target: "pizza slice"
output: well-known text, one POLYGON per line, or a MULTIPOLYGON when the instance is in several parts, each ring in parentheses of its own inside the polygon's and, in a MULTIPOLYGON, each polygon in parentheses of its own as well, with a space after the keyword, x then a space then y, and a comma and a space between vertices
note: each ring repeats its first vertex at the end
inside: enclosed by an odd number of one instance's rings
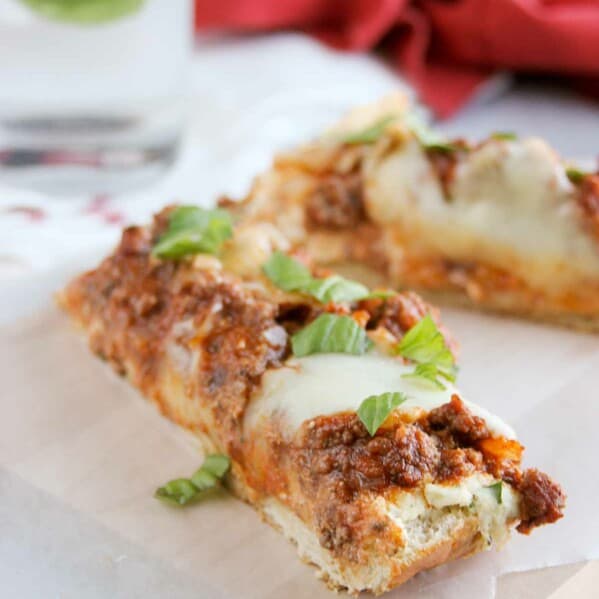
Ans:
POLYGON ((390 286, 414 289, 440 300, 538 319, 586 330, 599 331, 599 175, 578 170, 564 162, 546 142, 537 138, 518 138, 512 134, 496 133, 475 144, 462 139, 445 139, 423 126, 402 96, 391 96, 375 104, 357 109, 313 143, 277 156, 271 169, 257 179, 248 197, 239 206, 224 200, 246 222, 273 222, 297 247, 305 247, 319 264, 331 266, 366 280, 379 280, 390 286))
POLYGON ((160 488, 158 496, 182 505, 226 473, 226 484, 296 544, 301 558, 315 565, 330 587, 379 593, 398 585, 421 570, 504 543, 513 527, 524 533, 561 517, 566 499, 560 487, 538 469, 521 469, 522 448, 508 424, 462 397, 456 386, 455 344, 440 322, 438 311, 413 294, 375 290, 312 265, 305 254, 291 252, 286 238, 270 225, 241 226, 232 237, 232 225, 225 211, 173 206, 156 215, 152 226, 126 228, 117 249, 95 269, 74 279, 59 296, 60 303, 87 335, 92 351, 129 379, 164 415, 198 436, 210 458, 191 479, 174 480, 160 488))

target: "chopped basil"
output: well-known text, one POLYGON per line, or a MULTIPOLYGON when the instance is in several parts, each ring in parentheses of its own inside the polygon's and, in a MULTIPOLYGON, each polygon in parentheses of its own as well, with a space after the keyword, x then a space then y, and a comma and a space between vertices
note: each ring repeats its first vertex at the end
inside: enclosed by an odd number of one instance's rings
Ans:
POLYGON ((182 506, 201 498, 203 492, 216 487, 222 478, 230 468, 230 461, 227 456, 219 454, 213 454, 206 457, 200 469, 195 472, 190 479, 182 478, 172 480, 156 490, 155 497, 161 500, 178 506, 182 506))
POLYGON ((291 340, 293 354, 298 357, 319 353, 341 353, 357 355, 365 354, 370 345, 365 330, 356 323, 351 317, 332 314, 321 314, 310 324, 292 336, 291 340))
POLYGON ((357 282, 349 280, 337 275, 335 275, 322 279, 314 279, 305 287, 305 291, 323 303, 331 302, 336 303, 345 301, 348 302, 359 300, 369 295, 369 289, 363 285, 357 282))
POLYGON ((383 134, 391 122, 392 122, 397 118, 393 115, 388 115, 366 128, 356 132, 348 134, 340 139, 343 144, 368 144, 376 142, 383 134))
POLYGON ((408 331, 397 346, 397 352, 402 356, 420 365, 420 369, 416 368, 413 375, 422 378, 431 378, 434 368, 437 373, 434 378, 439 388, 444 385, 435 377, 440 376, 450 381, 455 381, 456 369, 453 355, 447 346, 444 337, 440 332, 431 316, 428 314, 408 331))
POLYGON ((438 376, 445 376, 443 372, 440 371, 434 363, 423 363, 421 364, 417 364, 413 372, 402 375, 403 378, 412 379, 424 384, 440 390, 445 390, 446 388, 442 382, 438 380, 438 376))
POLYGON ((398 294, 396 291, 385 289, 372 290, 368 295, 360 299, 388 299, 398 294))
POLYGON ((293 258, 281 252, 275 251, 263 266, 263 270, 267 277, 278 287, 286 291, 292 291, 304 293, 310 295, 322 303, 333 302, 349 302, 364 298, 369 294, 368 288, 361 284, 336 275, 320 279, 312 277, 308 268, 293 258))
POLYGON ((423 144, 426 150, 435 151, 445 153, 450 153, 455 151, 458 149, 456 145, 450 142, 444 142, 438 141, 436 142, 423 144))
POLYGON ((196 497, 198 493, 198 488, 193 484, 191 480, 184 478, 171 480, 162 487, 158 488, 155 493, 155 497, 161 500, 177 505, 184 505, 196 497))
POLYGON ((215 476, 216 478, 221 479, 228 471, 230 467, 230 460, 228 456, 221 454, 209 454, 205 459, 200 470, 204 470, 215 476))
POLYGON ((371 436, 373 436, 384 422, 392 411, 408 399, 406 395, 400 392, 387 392, 382 394, 370 396, 364 400, 359 407, 357 413, 359 418, 364 425, 371 436))
POLYGON ((566 174, 568 178, 572 183, 576 184, 580 183, 590 174, 586 172, 579 169, 575 167, 570 166, 566 168, 566 174))
POLYGON ((454 366, 454 359, 449 349, 446 344, 443 336, 438 329, 430 314, 426 314, 416 325, 409 329, 400 342, 398 346, 398 352, 404 357, 418 363, 432 363, 441 368, 445 368, 449 370, 454 366))
POLYGON ((233 231, 231 217, 227 211, 219 209, 209 210, 194 206, 181 206, 171 211, 167 230, 162 234, 152 250, 153 255, 160 258, 177 259, 190 254, 205 253, 216 254, 224 241, 232 236, 233 231))
POLYGON ((502 500, 503 488, 502 480, 492 484, 486 487, 486 488, 491 490, 494 496, 494 497, 498 504, 502 504, 502 500))
POLYGON ((296 291, 303 288, 307 285, 312 282, 313 278, 309 269, 298 261, 280 251, 274 251, 263 267, 263 271, 266 275, 276 286, 285 291, 296 291))
POLYGON ((499 132, 495 132, 490 135, 491 138, 497 140, 512 141, 517 140, 517 134, 513 132, 503 131, 497 131, 499 132))

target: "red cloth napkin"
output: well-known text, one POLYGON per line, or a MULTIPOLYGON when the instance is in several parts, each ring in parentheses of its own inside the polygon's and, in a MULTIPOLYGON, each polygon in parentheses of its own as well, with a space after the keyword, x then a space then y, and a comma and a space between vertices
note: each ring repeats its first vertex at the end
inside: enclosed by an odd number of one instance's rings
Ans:
POLYGON ((352 50, 367 50, 381 43, 427 103, 441 116, 448 116, 463 104, 480 84, 497 69, 547 72, 584 78, 586 90, 599 91, 599 0, 257 0, 196 0, 195 28, 254 32, 290 28, 306 31, 335 47, 352 50))

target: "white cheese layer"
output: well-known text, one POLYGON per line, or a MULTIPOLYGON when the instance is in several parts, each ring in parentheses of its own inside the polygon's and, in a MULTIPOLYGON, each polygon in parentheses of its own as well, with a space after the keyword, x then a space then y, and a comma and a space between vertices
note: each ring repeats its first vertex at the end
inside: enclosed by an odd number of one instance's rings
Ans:
MULTIPOLYGON (((246 417, 246 425, 251 428, 258 425, 262 419, 281 418, 292 435, 304 422, 319 416, 348 411, 356 411, 364 399, 372 395, 399 391, 405 393, 409 399, 398 407, 401 412, 418 407, 428 411, 448 402, 457 389, 448 383, 445 391, 431 389, 423 383, 402 377, 404 373, 412 372, 414 367, 405 365, 399 359, 375 354, 356 356, 344 354, 318 354, 301 358, 293 358, 280 368, 267 371, 264 375, 259 393, 252 399, 246 417)), ((514 439, 516 434, 507 424, 481 407, 464 400, 471 411, 485 420, 492 433, 514 439)))
POLYGON ((418 141, 411 139, 381 158, 373 157, 366 168, 366 201, 370 217, 384 225, 395 223, 403 236, 409 239, 410 253, 438 253, 457 261, 480 260, 515 273, 531 284, 556 289, 585 277, 599 277, 599 248, 595 240, 582 228, 574 197, 575 189, 566 176, 564 167, 550 147, 543 140, 531 138, 513 141, 491 140, 470 152, 459 164, 449 190, 450 199, 445 198, 438 177, 418 141))

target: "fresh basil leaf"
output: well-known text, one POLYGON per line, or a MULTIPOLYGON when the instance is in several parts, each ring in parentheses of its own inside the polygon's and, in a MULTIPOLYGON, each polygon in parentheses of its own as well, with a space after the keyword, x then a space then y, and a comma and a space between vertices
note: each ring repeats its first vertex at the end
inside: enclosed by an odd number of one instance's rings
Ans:
POLYGON ((590 174, 586 172, 579 169, 575 167, 569 166, 571 167, 566 167, 566 174, 568 178, 572 183, 576 184, 580 183, 590 174))
POLYGON ((310 295, 322 303, 335 302, 352 302, 367 296, 369 292, 368 288, 358 283, 336 275, 320 279, 312 277, 309 269, 296 260, 278 251, 273 253, 267 262, 263 265, 263 270, 267 277, 278 287, 286 291, 300 292, 310 295))
POLYGON ((219 454, 213 454, 206 457, 201 467, 192 475, 191 479, 183 478, 171 480, 155 492, 155 497, 159 499, 175 505, 182 506, 187 504, 200 498, 203 492, 216 487, 222 478, 230 468, 230 460, 227 456, 219 454))
POLYGON ((513 141, 518 139, 517 134, 513 132, 503 131, 493 132, 490 136, 491 138, 496 140, 513 141))
POLYGON ((359 418, 366 428, 372 437, 384 422, 392 411, 408 399, 406 395, 400 392, 386 392, 386 393, 371 396, 362 401, 357 412, 359 418))
POLYGON ((440 390, 445 390, 446 388, 444 384, 437 378, 440 376, 445 376, 437 367, 434 363, 423 363, 421 364, 417 364, 413 372, 404 374, 403 373, 402 378, 412 379, 440 390))
POLYGON ((205 459, 200 470, 205 470, 217 478, 220 479, 227 473, 230 468, 231 462, 228 456, 221 454, 209 454, 205 459))
POLYGON ((439 152, 444 153, 450 153, 454 152, 458 149, 456 145, 448 141, 433 141, 435 142, 423 143, 424 148, 427 150, 439 152))
POLYGON ((383 134, 387 128, 397 117, 393 115, 387 115, 372 125, 356 132, 348 134, 340 139, 343 144, 368 144, 376 142, 383 134))
POLYGON ((155 497, 161 500, 178 505, 184 505, 196 497, 199 489, 193 484, 191 480, 184 478, 171 480, 162 487, 158 488, 155 493, 155 497))
POLYGON ((366 352, 370 345, 365 330, 356 323, 351 317, 332 314, 321 314, 310 324, 292 336, 291 340, 293 354, 298 357, 319 353, 340 353, 360 355, 366 352))
POLYGON ((208 210, 195 206, 182 206, 173 210, 169 217, 168 229, 162 234, 152 250, 153 255, 160 258, 177 259, 189 254, 206 253, 214 254, 218 252, 223 242, 232 236, 233 232, 231 217, 227 211, 219 209, 208 210))
POLYGON ((498 482, 492 484, 486 487, 486 488, 491 490, 498 504, 502 504, 503 485, 502 481, 498 481, 498 482))
POLYGON ((397 295, 397 291, 381 289, 372 291, 366 296, 359 299, 388 299, 397 295))
POLYGON ((203 467, 195 472, 189 480, 196 486, 198 492, 205 491, 212 488, 216 486, 218 482, 218 478, 208 471, 203 469, 203 467))
POLYGON ((433 363, 443 376, 451 381, 455 380, 455 367, 454 358, 432 317, 428 314, 408 331, 397 346, 398 353, 404 357, 419 364, 433 363))
POLYGON ((323 279, 314 279, 304 287, 303 291, 311 295, 321 302, 326 303, 331 302, 335 303, 356 301, 369 295, 369 289, 363 285, 357 282, 349 280, 337 275, 334 275, 323 279))
POLYGON ((309 269, 303 264, 282 252, 275 250, 263 267, 263 271, 272 283, 284 291, 295 291, 300 290, 312 282, 313 278, 309 269))

